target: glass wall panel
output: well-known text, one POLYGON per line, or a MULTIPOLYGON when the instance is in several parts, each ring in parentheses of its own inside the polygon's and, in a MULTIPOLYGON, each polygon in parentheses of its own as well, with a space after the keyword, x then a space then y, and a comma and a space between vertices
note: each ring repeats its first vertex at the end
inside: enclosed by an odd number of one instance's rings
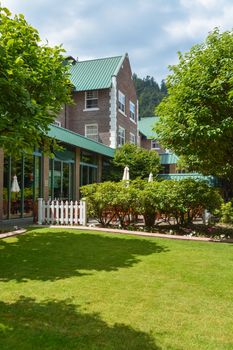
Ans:
POLYGON ((41 157, 37 156, 30 155, 26 155, 26 156, 19 158, 4 157, 4 168, 3 203, 3 218, 7 219, 11 219, 20 217, 31 216, 33 215, 34 202, 38 197, 41 193, 41 157))
POLYGON ((4 157, 4 170, 3 189, 3 218, 6 219, 9 217, 9 213, 10 207, 9 209, 10 197, 10 184, 9 186, 10 180, 10 161, 9 157, 4 157))
POLYGON ((80 175, 81 173, 80 180, 80 186, 83 186, 89 184, 95 183, 97 180, 97 166, 92 166, 81 164, 80 169, 80 175))
POLYGON ((58 161, 54 161, 54 176, 53 180, 54 192, 54 199, 58 199, 61 197, 62 187, 61 189, 62 179, 62 172, 61 170, 62 162, 58 161))
POLYGON ((41 157, 35 156, 34 161, 34 196, 35 200, 42 196, 42 192, 41 175, 41 157))
POLYGON ((97 168, 91 167, 89 167, 89 183, 93 183, 97 181, 97 168))
POLYGON ((23 168, 22 159, 20 158, 12 158, 11 161, 11 172, 10 193, 10 218, 17 218, 23 215, 22 197, 23 193, 22 194, 23 186, 23 168))
POLYGON ((51 159, 50 161, 49 178, 49 195, 51 199, 65 200, 69 200, 73 199, 73 162, 66 162, 55 159, 51 159))
POLYGON ((86 151, 82 150, 80 155, 81 159, 81 162, 84 163, 95 165, 97 164, 97 155, 93 153, 86 151))
POLYGON ((31 154, 31 156, 28 156, 24 157, 23 166, 24 164, 24 181, 22 194, 23 198, 24 206, 24 216, 32 216, 33 214, 34 193, 34 175, 33 171, 34 165, 34 158, 31 154))
POLYGON ((80 168, 81 172, 81 182, 80 184, 81 186, 86 185, 89 183, 88 180, 88 166, 83 165, 82 164, 80 168))
POLYGON ((62 181, 62 196, 61 196, 63 200, 69 200, 70 195, 69 192, 71 178, 70 169, 70 164, 68 163, 63 163, 62 181))

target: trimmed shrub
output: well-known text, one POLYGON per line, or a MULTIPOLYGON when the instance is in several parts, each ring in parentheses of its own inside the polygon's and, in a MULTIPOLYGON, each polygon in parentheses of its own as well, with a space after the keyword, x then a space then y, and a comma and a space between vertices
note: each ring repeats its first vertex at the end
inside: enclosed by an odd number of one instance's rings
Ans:
POLYGON ((139 214, 144 217, 145 226, 149 228, 153 227, 155 223, 156 214, 160 213, 165 216, 168 220, 172 217, 175 218, 177 224, 183 225, 191 223, 195 217, 200 216, 205 208, 211 213, 222 205, 222 198, 216 189, 212 188, 205 182, 192 179, 187 179, 179 181, 165 180, 161 182, 148 182, 144 180, 136 180, 129 183, 122 181, 118 183, 110 182, 88 185, 81 188, 82 195, 86 197, 88 208, 88 214, 99 221, 104 227, 112 223, 115 218, 123 228, 131 223, 133 218, 139 214))

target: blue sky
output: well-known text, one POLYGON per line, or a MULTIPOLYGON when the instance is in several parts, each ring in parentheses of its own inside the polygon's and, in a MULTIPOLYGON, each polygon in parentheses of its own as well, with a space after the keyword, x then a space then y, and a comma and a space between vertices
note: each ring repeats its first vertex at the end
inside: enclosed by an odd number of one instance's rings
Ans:
POLYGON ((12 13, 23 13, 27 21, 38 30, 42 39, 47 39, 50 46, 62 43, 68 54, 81 60, 119 55, 129 52, 132 70, 140 77, 153 76, 158 83, 169 73, 168 65, 177 64, 177 51, 187 52, 194 44, 203 42, 208 33, 215 27, 219 27, 222 31, 233 29, 233 0, 227 0, 65 0, 1 0, 2 5, 8 7, 12 13))

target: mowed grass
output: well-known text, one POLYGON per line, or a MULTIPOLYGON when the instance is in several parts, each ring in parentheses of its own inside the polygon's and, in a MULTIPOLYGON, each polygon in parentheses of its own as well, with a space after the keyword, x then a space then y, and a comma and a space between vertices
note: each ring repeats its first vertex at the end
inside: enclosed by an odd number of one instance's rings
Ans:
POLYGON ((181 241, 99 233, 78 230, 52 229, 32 229, 26 234, 0 241, 0 350, 35 350, 47 349, 66 350, 155 350, 162 349, 177 350, 207 349, 211 350, 233 349, 233 245, 228 244, 181 241))

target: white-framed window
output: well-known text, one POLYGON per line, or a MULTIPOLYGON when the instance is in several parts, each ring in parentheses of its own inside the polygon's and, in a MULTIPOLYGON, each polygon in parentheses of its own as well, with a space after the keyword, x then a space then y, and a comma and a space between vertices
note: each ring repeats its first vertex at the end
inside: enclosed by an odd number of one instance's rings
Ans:
POLYGON ((155 140, 151 140, 151 149, 154 150, 160 150, 160 148, 159 143, 155 140))
POLYGON ((118 91, 118 106, 119 110, 123 112, 124 114, 125 112, 125 95, 120 91, 118 91))
POLYGON ((57 120, 54 120, 53 124, 59 127, 61 127, 61 122, 57 120))
POLYGON ((86 91, 85 94, 85 108, 88 109, 94 109, 98 108, 98 90, 95 90, 91 91, 86 91))
POLYGON ((98 134, 98 124, 86 124, 85 127, 85 136, 88 138, 98 142, 99 139, 98 134))
POLYGON ((130 101, 130 120, 131 118, 134 122, 136 118, 135 115, 135 104, 134 103, 130 101))
POLYGON ((136 144, 136 139, 135 134, 134 134, 130 132, 130 143, 132 144, 136 144))
POLYGON ((118 132, 118 146, 121 146, 125 144, 125 129, 120 126, 119 125, 118 132))

